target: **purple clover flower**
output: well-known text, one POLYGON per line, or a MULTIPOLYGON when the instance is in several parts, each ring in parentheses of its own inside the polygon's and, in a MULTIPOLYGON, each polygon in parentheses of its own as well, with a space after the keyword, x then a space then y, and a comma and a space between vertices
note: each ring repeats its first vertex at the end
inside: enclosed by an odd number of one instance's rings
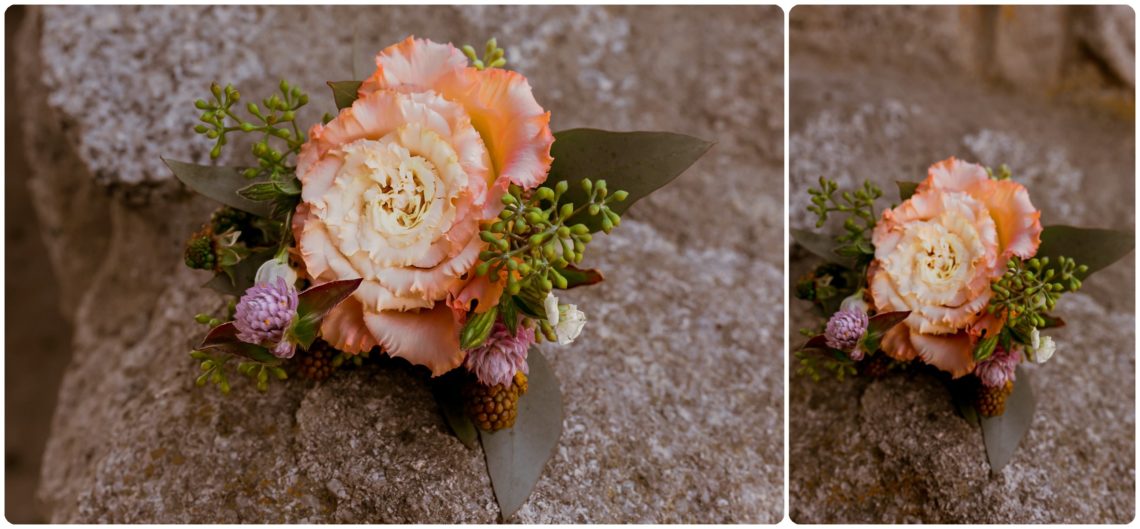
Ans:
POLYGON ((859 342, 865 334, 869 324, 869 318, 864 311, 853 308, 839 310, 833 314, 826 325, 825 338, 828 347, 841 350, 850 353, 855 360, 862 358, 862 351, 856 352, 859 342), (856 353, 859 358, 855 358, 856 353))
POLYGON ((248 343, 269 347, 274 355, 280 358, 291 358, 295 351, 295 345, 283 336, 295 319, 299 300, 297 291, 282 278, 277 276, 275 283, 266 282, 258 283, 246 290, 236 307, 234 324, 238 332, 237 338, 248 343))
POLYGON ((529 373, 526 360, 529 347, 535 342, 535 331, 520 325, 516 330, 516 335, 512 336, 503 322, 496 322, 487 340, 478 347, 468 350, 464 364, 467 369, 476 375, 481 384, 490 386, 511 384, 516 373, 520 371, 525 374, 529 373))
POLYGON ((986 387, 1003 387, 1007 382, 1015 380, 1015 370, 1021 359, 1020 350, 1015 348, 1011 351, 1006 351, 1001 345, 997 345, 991 356, 975 366, 974 373, 986 387))

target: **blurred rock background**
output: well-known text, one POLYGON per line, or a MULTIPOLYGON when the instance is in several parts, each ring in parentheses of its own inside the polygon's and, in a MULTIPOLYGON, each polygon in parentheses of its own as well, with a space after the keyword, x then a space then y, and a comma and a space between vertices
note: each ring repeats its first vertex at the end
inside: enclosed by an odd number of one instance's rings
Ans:
POLYGON ((294 379, 261 395, 239 379, 229 399, 192 385, 197 366, 185 354, 203 330, 189 318, 222 302, 214 293, 197 288, 206 278, 181 266, 181 245, 215 205, 186 193, 161 164, 158 156, 205 162, 209 145, 189 132, 196 115, 191 103, 215 80, 235 83, 247 99, 269 94, 280 77, 299 84, 312 94, 307 121, 334 109, 323 82, 351 78, 353 33, 374 49, 409 35, 477 45, 493 34, 507 50, 510 66, 528 76, 539 102, 552 112, 555 130, 582 126, 679 131, 718 141, 712 152, 670 186, 636 206, 613 236, 600 238, 587 260, 607 271, 606 286, 570 294, 591 318, 582 339, 567 348, 543 347, 561 381, 566 415, 562 443, 529 501, 513 520, 527 522, 776 522, 782 517, 782 99, 782 17, 779 8, 533 7, 41 7, 7 11, 9 66, 8 178, 7 515, 10 521, 108 522, 492 522, 498 516, 480 452, 465 450, 447 431, 427 390, 425 373, 398 363, 341 372, 320 385, 294 379), (49 416, 52 432, 41 457, 49 416))
MULTIPOLYGON (((1016 179, 1026 184, 1046 223, 1134 230, 1135 162, 1134 123, 1134 13, 1127 6, 1002 6, 844 7, 798 6, 790 12, 790 226, 812 229, 807 190, 822 174, 849 188, 867 178, 884 188, 886 202, 898 202, 894 180, 922 180, 928 166, 951 155, 992 166, 1008 163, 1016 179)), ((1058 354, 1046 365, 1029 369, 1039 405, 1033 425, 1012 462, 998 475, 990 478, 980 431, 957 416, 942 382, 928 374, 894 374, 881 379, 814 382, 793 372, 790 383, 790 519, 800 523, 1127 523, 1135 515, 1134 435, 1135 413, 1134 258, 1133 254, 1085 282, 1082 292, 1064 297, 1058 308, 1069 324, 1053 334, 1059 342, 1058 354)), ((818 323, 805 302, 791 300, 791 346, 803 343, 797 330, 818 323)), ((793 283, 817 262, 793 245, 788 280, 793 283)))

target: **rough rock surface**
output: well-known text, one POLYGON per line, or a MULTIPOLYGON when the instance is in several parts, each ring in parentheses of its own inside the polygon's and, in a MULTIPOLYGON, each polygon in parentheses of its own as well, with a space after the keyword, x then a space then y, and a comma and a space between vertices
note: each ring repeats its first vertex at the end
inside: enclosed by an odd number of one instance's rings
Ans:
POLYGON ((565 408, 564 437, 534 492, 515 519, 524 522, 776 522, 782 517, 782 318, 780 186, 782 161, 781 18, 778 8, 323 8, 114 8, 44 7, 23 34, 21 67, 34 73, 21 88, 34 117, 24 124, 37 210, 49 229, 43 233, 75 322, 74 359, 63 381, 39 493, 57 522, 492 522, 498 515, 480 452, 464 449, 448 432, 428 391, 426 373, 398 362, 339 373, 320 385, 291 380, 262 395, 240 380, 229 398, 192 386, 196 367, 185 353, 203 331, 189 316, 222 301, 198 286, 205 278, 180 265, 181 242, 213 205, 181 192, 157 157, 203 160, 208 146, 191 136, 192 103, 214 79, 233 81, 248 96, 268 91, 280 76, 299 83, 314 94, 313 120, 331 107, 322 82, 350 77, 352 26, 380 45, 411 34, 474 44, 495 33, 515 68, 529 76, 538 100, 553 112, 556 130, 578 126, 679 131, 719 140, 713 151, 677 181, 635 208, 613 236, 599 238, 587 260, 607 271, 605 285, 567 294, 590 314, 584 336, 571 347, 542 347, 561 381, 565 408), (722 50, 725 32, 738 36, 733 49, 722 50), (88 240, 81 255, 70 249, 88 240))
MULTIPOLYGON (((1134 329, 1134 256, 1129 256, 1087 281, 1081 293, 1064 297, 1058 307, 1069 326, 1051 333, 1061 346, 1048 364, 1029 368, 1039 406, 1033 424, 1009 466, 990 478, 981 433, 956 414, 942 381, 927 373, 896 373, 881 379, 826 380, 818 384, 793 372, 790 384, 790 518, 799 523, 1126 523, 1134 517, 1135 342, 1134 329)), ((1045 223, 1134 229, 1134 142, 1131 106, 1089 94, 1120 91, 1118 81, 1102 81, 1073 92, 1052 91, 1067 83, 1062 79, 989 78, 979 73, 968 59, 954 60, 951 51, 982 45, 970 39, 982 32, 976 8, 933 7, 850 8, 796 7, 791 14, 790 226, 810 229, 806 190, 823 174, 848 186, 868 178, 881 185, 888 200, 898 200, 893 181, 923 179, 927 165, 952 155, 989 165, 1010 164, 1015 178, 1027 184, 1045 223)), ((1092 61, 1087 57, 1062 68, 1059 62, 1071 41, 1041 49, 1030 33, 1096 20, 1107 28, 1132 24, 1131 12, 1110 14, 1020 6, 1001 10, 993 23, 1007 48, 991 52, 1017 66, 1034 60, 1042 75, 1078 71, 1092 61)), ((794 330, 817 323, 803 301, 791 300, 792 346, 803 341, 794 330)), ((816 262, 797 248, 791 253, 790 282, 806 273, 816 262)), ((1132 47, 1131 38, 1113 41, 1112 46, 1132 47)))

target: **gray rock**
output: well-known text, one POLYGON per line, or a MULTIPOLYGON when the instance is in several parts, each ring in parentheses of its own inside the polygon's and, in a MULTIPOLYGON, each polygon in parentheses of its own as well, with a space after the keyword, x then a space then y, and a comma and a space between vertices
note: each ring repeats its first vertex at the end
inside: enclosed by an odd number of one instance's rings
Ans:
MULTIPOLYGON (((1046 365, 1029 367, 1038 405, 1035 419, 1012 462, 991 478, 980 432, 956 414, 942 380, 928 373, 898 373, 882 379, 814 382, 792 370, 789 399, 790 518, 799 523, 1127 523, 1135 514, 1134 436, 1135 416, 1134 256, 1129 256, 1088 280, 1080 293, 1063 297, 1057 308, 1069 325, 1050 333, 1060 343, 1057 354, 1046 365)), ((1063 101, 1038 97, 1039 85, 1020 79, 981 80, 969 62, 949 60, 951 36, 960 35, 968 48, 975 7, 863 8, 798 7, 792 13, 790 169, 790 224, 807 229, 814 225, 806 211, 807 189, 823 174, 847 186, 868 178, 882 186, 888 202, 897 203, 894 180, 922 180, 928 165, 952 155, 993 166, 1009 163, 1016 179, 1027 184, 1045 223, 1134 229, 1134 123, 1087 94, 1102 89, 1094 86, 1063 101), (884 49, 886 36, 899 39, 894 53, 884 49), (832 24, 849 16, 852 23, 841 28, 832 24)), ((1027 20, 1040 20, 1042 30, 1069 23, 1077 10, 1016 8, 1014 19, 999 19, 1013 49, 1000 52, 1010 61, 1023 54, 1039 61, 1051 56, 1051 46, 1038 51, 1027 20)), ((791 300, 790 330, 818 323, 803 301, 791 300)), ((817 262, 796 249, 789 264, 792 283, 817 262)), ((793 335, 793 348, 803 340, 793 335)))
POLYGON ((638 205, 612 236, 598 238, 586 260, 607 272, 604 285, 566 294, 591 320, 573 347, 542 346, 561 382, 565 409, 564 436, 536 489, 514 520, 526 522, 776 522, 781 516, 782 453, 781 276, 781 222, 778 192, 781 166, 781 22, 778 8, 693 9, 605 7, 341 8, 112 8, 46 7, 34 12, 42 27, 24 28, 21 62, 30 75, 21 93, 32 110, 24 127, 38 213, 49 227, 44 234, 75 325, 74 358, 62 386, 38 493, 57 522, 493 522, 498 515, 480 451, 467 450, 449 434, 427 389, 427 374, 399 362, 342 371, 320 385, 292 379, 261 395, 239 380, 228 398, 193 385, 196 366, 185 354, 204 330, 190 315, 219 306, 222 298, 198 287, 206 278, 180 265, 181 242, 215 206, 179 190, 157 156, 203 161, 208 145, 191 135, 192 103, 214 79, 234 81, 247 97, 270 90, 280 76, 313 91, 313 120, 331 107, 321 84, 350 76, 353 24, 379 43, 392 43, 409 33, 458 42, 479 42, 496 33, 514 67, 527 74, 558 129, 587 125, 604 128, 673 130, 719 140, 713 152, 669 187, 638 205), (722 53, 694 53, 722 47, 726 30, 741 38, 722 53), (104 241, 79 255, 73 249, 86 240, 104 241))

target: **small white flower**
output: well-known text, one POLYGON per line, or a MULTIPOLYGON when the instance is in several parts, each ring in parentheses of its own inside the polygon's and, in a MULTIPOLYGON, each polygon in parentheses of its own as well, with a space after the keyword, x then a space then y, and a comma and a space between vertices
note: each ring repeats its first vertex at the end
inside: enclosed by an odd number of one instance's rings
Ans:
POLYGON ((868 311, 869 307, 868 303, 864 299, 864 289, 861 289, 856 292, 842 301, 840 306, 841 310, 854 310, 865 313, 868 311))
POLYGON ((1042 336, 1038 329, 1033 329, 1031 335, 1031 341, 1030 348, 1033 353, 1034 360, 1038 363, 1044 363, 1050 359, 1055 352, 1056 348, 1056 344, 1052 338, 1048 336, 1042 336))
POLYGON ((586 322, 586 315, 578 309, 576 305, 559 305, 557 297, 549 292, 544 301, 544 307, 548 323, 553 327, 559 344, 565 345, 572 343, 580 333, 586 322))
POLYGON ((572 343, 580 333, 586 322, 586 318, 585 313, 577 309, 575 304, 559 306, 560 317, 560 321, 555 327, 555 332, 557 336, 559 344, 564 345, 572 343))
POLYGON ((557 326, 559 322, 559 311, 558 298, 550 291, 544 301, 544 307, 547 320, 551 326, 557 326))
POLYGON ((278 277, 284 278, 286 284, 291 287, 295 285, 298 277, 297 273, 288 263, 288 259, 286 253, 282 253, 274 258, 267 261, 260 266, 256 274, 255 279, 255 283, 275 283, 278 277))

